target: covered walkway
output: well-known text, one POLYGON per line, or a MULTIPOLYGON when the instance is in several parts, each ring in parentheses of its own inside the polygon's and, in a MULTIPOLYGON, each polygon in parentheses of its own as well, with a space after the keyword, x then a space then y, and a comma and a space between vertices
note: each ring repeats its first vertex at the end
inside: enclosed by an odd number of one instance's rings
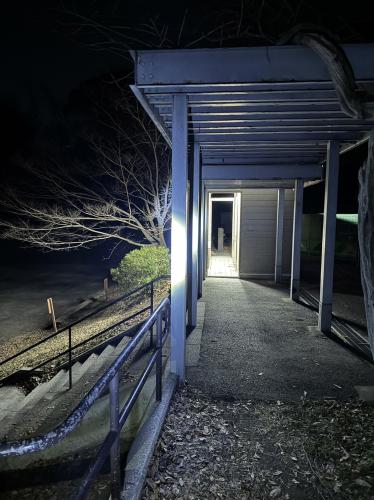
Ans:
POLYGON ((205 302, 205 315, 199 363, 187 370, 187 381, 211 397, 222 399, 250 399, 292 401, 300 401, 301 396, 316 399, 349 399, 358 397, 357 386, 374 385, 374 366, 361 359, 317 330, 315 312, 289 299, 288 289, 276 287, 270 282, 234 279, 206 278, 201 301, 205 302))
MULTIPOLYGON (((246 271, 241 250, 247 239, 240 237, 238 271, 242 277, 274 275, 275 282, 280 284, 288 273, 284 261, 288 250, 290 265, 289 296, 297 302, 300 296, 300 264, 304 186, 325 181, 319 297, 318 330, 327 334, 331 331, 336 217, 340 155, 366 141, 372 149, 374 118, 363 113, 374 94, 374 44, 337 45, 331 40, 330 60, 336 63, 333 69, 319 49, 296 45, 222 49, 142 50, 133 52, 135 79, 131 89, 172 150, 171 293, 171 369, 182 385, 185 379, 186 321, 191 329, 197 323, 197 305, 208 270, 210 218, 209 209, 213 193, 240 193, 247 189, 277 189, 276 220, 266 225, 269 241, 265 255, 272 255, 271 273, 262 270, 246 271), (288 221, 285 212, 286 191, 293 189, 292 237, 287 249, 284 245, 288 221), (350 108, 343 103, 340 77, 337 73, 350 81, 357 103, 350 108), (342 54, 344 62, 334 60, 337 53, 342 54)), ((332 390, 353 395, 353 384, 370 383, 361 375, 369 373, 363 365, 314 330, 315 318, 299 306, 289 301, 286 292, 238 282, 234 294, 225 280, 222 292, 218 283, 216 293, 206 282, 207 324, 204 341, 211 339, 213 346, 203 345, 207 372, 212 362, 223 372, 221 383, 231 387, 230 368, 224 369, 219 366, 236 367, 231 376, 238 387, 251 387, 250 396, 262 393, 265 386, 274 397, 286 387, 298 399, 305 389, 318 397, 336 395, 332 390), (322 382, 333 376, 337 386, 348 383, 350 388, 321 388, 322 382), (229 310, 234 300, 236 308, 229 310), (210 350, 218 355, 210 357, 210 350)), ((248 218, 242 209, 237 215, 241 234, 248 218)), ((268 214, 266 202, 258 212, 268 214)), ((252 254, 262 252, 260 246, 252 254)))

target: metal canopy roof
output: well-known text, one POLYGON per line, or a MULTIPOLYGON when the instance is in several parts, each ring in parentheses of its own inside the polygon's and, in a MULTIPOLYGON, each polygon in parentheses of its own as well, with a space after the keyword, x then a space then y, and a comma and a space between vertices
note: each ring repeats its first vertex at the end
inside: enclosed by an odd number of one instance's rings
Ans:
MULTIPOLYGON (((374 128, 374 120, 354 120, 341 111, 336 92, 325 64, 310 48, 298 46, 275 46, 231 49, 175 50, 139 51, 133 53, 135 64, 135 84, 131 88, 166 139, 171 145, 171 132, 173 95, 183 93, 188 96, 189 110, 189 133, 201 146, 202 162, 209 171, 220 166, 265 166, 297 165, 301 167, 321 164, 326 155, 326 147, 329 140, 337 140, 344 148, 363 139, 368 131, 374 128)), ((352 66, 359 89, 374 98, 374 44, 343 45, 345 52, 352 66)))

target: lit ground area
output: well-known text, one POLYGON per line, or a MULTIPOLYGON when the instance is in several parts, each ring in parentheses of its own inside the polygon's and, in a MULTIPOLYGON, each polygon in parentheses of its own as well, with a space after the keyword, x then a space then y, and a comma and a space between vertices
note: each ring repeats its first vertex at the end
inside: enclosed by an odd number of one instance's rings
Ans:
POLYGON ((315 313, 288 299, 288 288, 277 288, 271 282, 233 279, 209 279, 205 281, 202 299, 205 303, 205 318, 199 364, 188 369, 188 379, 191 384, 209 396, 227 399, 248 399, 298 401, 306 393, 308 398, 319 399, 333 398, 348 399, 357 397, 356 386, 374 385, 374 367, 316 330, 317 318, 315 313))
POLYGON ((238 273, 235 268, 233 260, 230 254, 217 254, 211 256, 210 261, 208 272, 208 276, 213 277, 237 277, 238 273))

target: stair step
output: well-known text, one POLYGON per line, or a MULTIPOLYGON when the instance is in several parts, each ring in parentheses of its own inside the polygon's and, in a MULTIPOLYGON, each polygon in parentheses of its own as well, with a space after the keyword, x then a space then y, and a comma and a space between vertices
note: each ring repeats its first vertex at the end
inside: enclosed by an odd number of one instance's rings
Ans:
POLYGON ((21 403, 25 399, 25 395, 23 391, 19 388, 14 386, 6 386, 0 388, 0 422, 6 415, 7 411, 14 411, 21 403))
POLYGON ((2 420, 1 431, 0 437, 2 437, 6 435, 11 427, 15 426, 18 422, 22 422, 23 415, 27 414, 28 410, 37 406, 39 407, 41 400, 50 400, 55 396, 57 392, 65 390, 64 385, 67 379, 67 373, 63 370, 61 370, 50 380, 39 385, 22 400, 19 405, 10 410, 6 411, 2 420))
POLYGON ((93 354, 88 358, 86 359, 84 363, 82 363, 81 368, 79 375, 79 379, 82 378, 82 377, 92 365, 98 357, 98 355, 94 354, 93 354))
POLYGON ((23 409, 27 406, 33 405, 48 393, 54 393, 62 389, 66 380, 67 376, 66 371, 59 371, 52 379, 47 382, 40 384, 30 393, 26 397, 23 403, 19 409, 23 409))
POLYGON ((116 347, 116 352, 121 352, 128 343, 129 343, 130 339, 129 337, 125 336, 124 336, 116 347))
MULTIPOLYGON (((80 362, 76 362, 72 367, 72 380, 73 386, 76 381, 80 379, 82 370, 82 365, 80 362)), ((68 368, 63 370, 66 374, 66 376, 64 381, 61 387, 62 390, 66 390, 69 389, 69 372, 68 368)))
POLYGON ((99 356, 99 358, 102 356, 106 356, 110 355, 114 351, 115 347, 111 345, 108 345, 104 350, 99 356))

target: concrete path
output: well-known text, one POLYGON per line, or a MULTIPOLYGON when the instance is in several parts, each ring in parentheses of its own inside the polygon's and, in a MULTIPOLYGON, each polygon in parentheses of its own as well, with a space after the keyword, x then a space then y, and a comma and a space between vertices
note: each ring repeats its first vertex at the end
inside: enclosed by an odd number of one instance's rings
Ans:
POLYGON ((287 288, 276 288, 269 282, 262 281, 258 282, 226 278, 207 278, 204 284, 204 292, 201 300, 205 302, 205 318, 199 362, 194 366, 188 368, 187 375, 188 382, 212 397, 227 399, 250 399, 296 401, 303 397, 315 399, 345 399, 358 398, 356 386, 374 386, 374 366, 349 351, 317 331, 316 326, 317 318, 315 313, 289 299, 287 288))
POLYGON ((210 263, 208 271, 208 276, 215 277, 238 277, 238 273, 235 268, 232 256, 229 254, 220 254, 216 255, 212 255, 210 259, 210 263))

